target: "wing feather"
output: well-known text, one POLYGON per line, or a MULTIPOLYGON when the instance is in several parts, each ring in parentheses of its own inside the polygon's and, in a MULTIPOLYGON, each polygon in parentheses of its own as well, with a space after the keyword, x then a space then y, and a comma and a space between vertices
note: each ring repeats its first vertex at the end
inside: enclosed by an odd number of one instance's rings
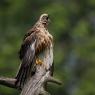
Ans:
POLYGON ((16 85, 17 85, 21 87, 23 86, 26 80, 32 72, 32 75, 35 71, 35 66, 34 68, 35 64, 35 47, 36 43, 35 34, 33 34, 31 35, 25 39, 21 47, 19 54, 20 58, 22 62, 21 66, 20 67, 18 74, 17 72, 16 80, 17 78, 16 85))

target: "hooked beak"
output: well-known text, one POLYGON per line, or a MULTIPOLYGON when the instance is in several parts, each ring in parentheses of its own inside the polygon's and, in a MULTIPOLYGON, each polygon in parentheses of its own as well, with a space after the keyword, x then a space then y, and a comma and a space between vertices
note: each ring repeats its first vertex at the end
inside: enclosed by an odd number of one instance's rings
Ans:
POLYGON ((48 20, 49 24, 51 21, 49 18, 48 20))

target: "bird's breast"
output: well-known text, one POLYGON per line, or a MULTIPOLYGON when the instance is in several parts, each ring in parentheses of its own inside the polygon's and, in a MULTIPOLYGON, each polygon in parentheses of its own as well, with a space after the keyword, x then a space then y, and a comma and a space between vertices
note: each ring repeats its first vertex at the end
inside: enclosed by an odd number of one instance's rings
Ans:
POLYGON ((46 31, 42 32, 39 32, 37 36, 37 40, 36 49, 37 54, 38 53, 42 51, 47 48, 50 48, 52 45, 53 40, 52 35, 51 35, 46 31))

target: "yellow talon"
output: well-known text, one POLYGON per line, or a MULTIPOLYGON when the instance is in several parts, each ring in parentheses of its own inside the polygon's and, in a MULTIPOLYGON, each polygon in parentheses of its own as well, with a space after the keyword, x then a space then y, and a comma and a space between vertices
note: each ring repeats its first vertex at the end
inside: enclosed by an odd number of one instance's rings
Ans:
POLYGON ((41 61, 43 60, 37 59, 36 60, 36 64, 42 65, 43 62, 41 61))

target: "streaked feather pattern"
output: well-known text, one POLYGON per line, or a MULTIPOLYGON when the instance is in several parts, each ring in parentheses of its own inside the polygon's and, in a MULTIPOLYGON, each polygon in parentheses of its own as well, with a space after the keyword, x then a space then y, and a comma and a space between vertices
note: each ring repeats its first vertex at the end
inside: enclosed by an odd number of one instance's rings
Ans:
MULTIPOLYGON (((29 77, 33 76, 33 73, 34 75, 36 70, 36 66, 35 62, 36 64, 36 59, 39 54, 44 50, 47 48, 49 48, 52 43, 53 38, 52 37, 48 32, 47 28, 45 27, 44 26, 41 22, 38 21, 34 26, 34 27, 27 32, 24 37, 23 42, 20 49, 19 53, 19 57, 22 63, 20 67, 18 74, 17 72, 16 80, 17 78, 16 85, 17 85, 21 87, 23 87, 23 86, 29 77)), ((46 24, 45 25, 46 27, 46 24)))

